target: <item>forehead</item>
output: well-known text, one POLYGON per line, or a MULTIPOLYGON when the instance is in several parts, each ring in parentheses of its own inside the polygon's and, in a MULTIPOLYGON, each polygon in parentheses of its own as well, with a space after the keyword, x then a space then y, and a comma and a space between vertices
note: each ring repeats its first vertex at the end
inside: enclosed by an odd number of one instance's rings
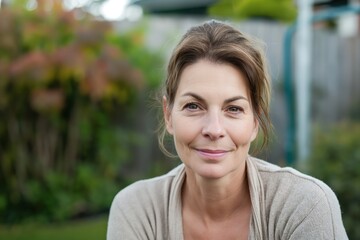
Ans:
POLYGON ((249 92, 246 78, 244 74, 237 68, 229 64, 223 63, 217 63, 211 62, 207 60, 200 60, 195 63, 188 66, 184 69, 181 75, 179 80, 179 84, 176 95, 180 95, 186 92, 191 92, 195 91, 198 93, 206 93, 226 95, 238 95, 240 94, 247 98, 249 92))

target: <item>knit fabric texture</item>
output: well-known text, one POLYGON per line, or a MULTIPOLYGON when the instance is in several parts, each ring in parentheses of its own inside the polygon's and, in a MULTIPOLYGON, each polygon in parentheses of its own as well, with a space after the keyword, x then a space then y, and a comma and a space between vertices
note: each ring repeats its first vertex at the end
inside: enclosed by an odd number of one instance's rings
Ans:
MULTIPOLYGON (((246 163, 252 208, 252 217, 250 227, 249 240, 295 240, 300 239, 313 240, 344 240, 348 239, 343 225, 339 203, 333 191, 322 181, 301 173, 290 167, 283 168, 249 156, 246 163)), ((111 206, 109 217, 107 233, 107 240, 147 240, 183 240, 181 198, 181 188, 185 178, 185 168, 182 164, 165 175, 150 179, 138 181, 121 190, 115 197, 111 206)))

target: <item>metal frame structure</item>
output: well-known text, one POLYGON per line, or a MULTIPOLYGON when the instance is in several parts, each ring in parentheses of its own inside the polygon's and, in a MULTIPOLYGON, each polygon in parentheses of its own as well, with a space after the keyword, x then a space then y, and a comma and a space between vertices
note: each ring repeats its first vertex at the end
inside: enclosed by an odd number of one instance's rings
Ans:
MULTIPOLYGON (((292 64, 292 44, 294 35, 298 29, 298 24, 294 22, 287 30, 285 34, 284 41, 284 57, 283 55, 284 63, 284 81, 285 95, 288 117, 288 122, 286 138, 285 149, 286 158, 287 164, 292 165, 295 163, 296 159, 295 155, 296 149, 295 145, 296 141, 295 137, 296 135, 295 106, 294 95, 295 97, 292 77, 293 73, 292 64)), ((345 14, 351 13, 360 14, 360 6, 346 5, 348 6, 337 7, 326 10, 321 11, 317 13, 312 16, 311 23, 321 22, 327 20, 335 19, 345 14)))

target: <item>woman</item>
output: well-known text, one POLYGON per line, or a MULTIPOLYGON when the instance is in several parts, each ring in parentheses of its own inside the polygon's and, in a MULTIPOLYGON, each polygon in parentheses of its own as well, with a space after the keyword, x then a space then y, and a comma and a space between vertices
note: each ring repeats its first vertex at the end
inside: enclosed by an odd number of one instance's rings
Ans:
POLYGON ((250 156, 249 151, 250 145, 262 131, 263 146, 268 142, 271 125, 269 118, 270 83, 262 53, 251 40, 229 25, 214 20, 189 29, 173 52, 168 67, 168 72, 163 99, 163 108, 166 132, 172 135, 177 153, 183 164, 174 169, 167 174, 156 178, 136 182, 118 193, 111 206, 108 226, 107 239, 234 239, 347 239, 343 225, 338 200, 330 188, 320 181, 300 173, 291 168, 281 168, 250 156))

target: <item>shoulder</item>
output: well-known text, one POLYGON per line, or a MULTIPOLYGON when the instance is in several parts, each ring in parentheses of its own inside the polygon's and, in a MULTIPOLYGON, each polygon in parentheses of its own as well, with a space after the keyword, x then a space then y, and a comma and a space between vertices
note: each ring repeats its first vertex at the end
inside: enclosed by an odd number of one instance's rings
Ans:
POLYGON ((116 195, 113 201, 113 205, 117 205, 121 207, 125 205, 134 205, 140 208, 146 207, 151 204, 162 205, 164 200, 166 200, 172 189, 171 189, 177 176, 179 175, 182 170, 183 166, 179 166, 164 175, 148 179, 137 181, 123 189, 116 195))
POLYGON ((264 189, 264 203, 266 207, 266 214, 269 221, 269 228, 271 229, 284 239, 289 239, 295 236, 308 236, 308 239, 313 239, 311 236, 316 236, 314 239, 347 239, 342 220, 339 202, 335 194, 329 186, 320 180, 300 172, 292 168, 288 167, 283 168, 258 159, 253 159, 257 167, 264 189))
POLYGON ((130 185, 119 192, 115 196, 110 209, 108 224, 107 239, 120 239, 126 236, 126 239, 155 239, 155 236, 165 236, 168 234, 167 230, 168 210, 170 203, 170 196, 174 195, 180 183, 176 181, 181 181, 181 174, 184 167, 180 165, 165 175, 149 179, 138 181, 130 185))
POLYGON ((288 167, 280 167, 276 165, 269 163, 259 159, 254 159, 255 162, 264 186, 267 190, 275 190, 284 193, 298 194, 302 196, 302 198, 306 198, 315 202, 320 198, 328 199, 330 201, 337 200, 336 196, 330 187, 322 181, 313 177, 300 172, 294 168, 288 167))

